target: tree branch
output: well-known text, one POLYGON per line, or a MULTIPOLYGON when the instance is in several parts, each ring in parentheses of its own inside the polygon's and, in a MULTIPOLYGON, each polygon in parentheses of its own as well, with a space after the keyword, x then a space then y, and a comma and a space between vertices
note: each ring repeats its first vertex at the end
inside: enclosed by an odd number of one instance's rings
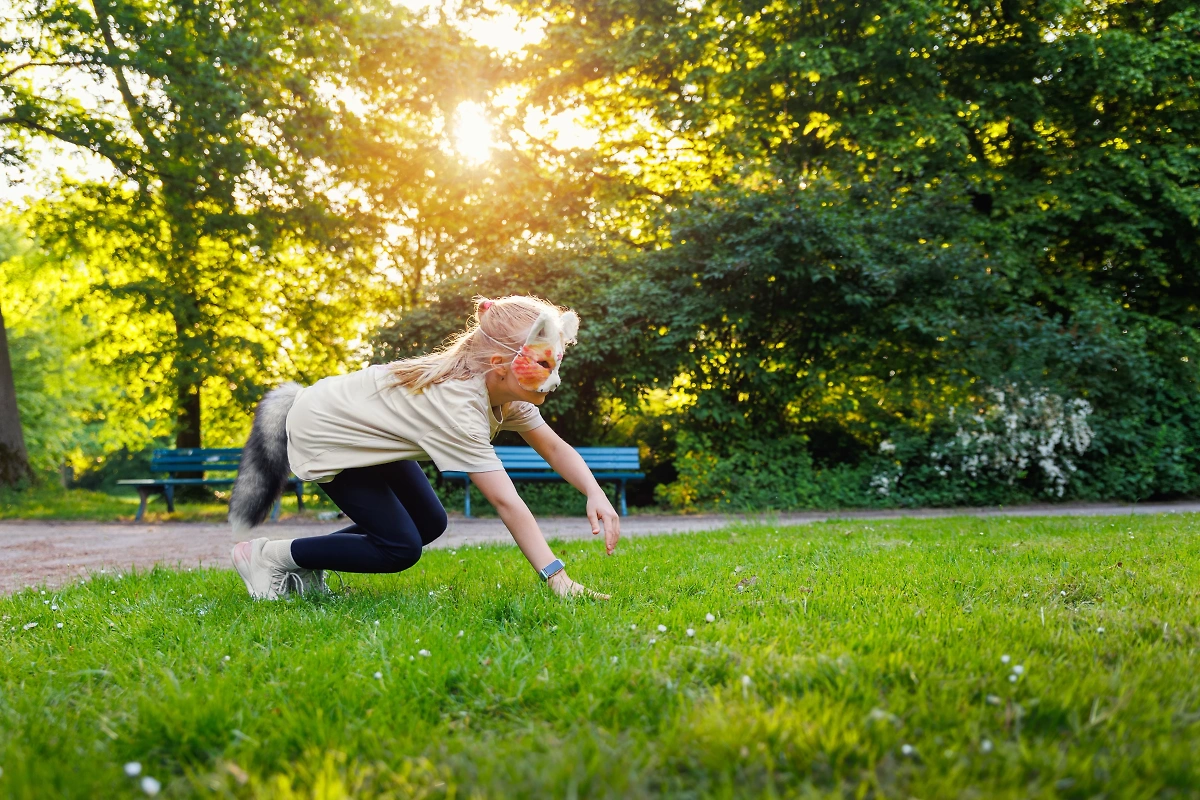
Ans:
POLYGON ((97 17, 99 27, 106 46, 107 53, 112 61, 111 65, 121 95, 134 126, 147 148, 160 143, 147 121, 143 108, 130 89, 117 56, 118 49, 110 27, 106 8, 102 0, 92 0, 92 4, 97 17))
POLYGON ((0 81, 6 80, 14 74, 22 70, 30 67, 45 66, 79 66, 88 62, 64 61, 41 62, 31 61, 16 66, 0 74, 0 81))

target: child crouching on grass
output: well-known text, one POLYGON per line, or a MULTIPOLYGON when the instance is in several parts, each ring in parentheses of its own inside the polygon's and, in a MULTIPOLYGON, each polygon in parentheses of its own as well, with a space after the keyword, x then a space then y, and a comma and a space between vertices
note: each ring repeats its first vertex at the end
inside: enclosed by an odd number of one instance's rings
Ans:
POLYGON ((307 388, 290 382, 268 393, 259 404, 232 495, 229 520, 239 535, 262 523, 285 486, 290 471, 302 480, 320 482, 326 493, 354 524, 326 536, 274 541, 262 537, 234 545, 231 559, 253 598, 268 599, 325 588, 324 570, 364 573, 396 573, 415 565, 425 547, 446 531, 447 515, 416 460, 431 459, 441 471, 465 471, 495 508, 529 563, 559 596, 583 594, 609 599, 571 580, 552 551, 494 451, 491 440, 501 430, 515 430, 559 474, 587 497, 586 510, 594 535, 604 530, 607 553, 612 554, 621 533, 618 515, 579 454, 545 424, 537 408, 560 383, 559 368, 566 346, 576 341, 578 315, 531 297, 514 296, 476 302, 475 322, 435 353, 324 379, 307 388))

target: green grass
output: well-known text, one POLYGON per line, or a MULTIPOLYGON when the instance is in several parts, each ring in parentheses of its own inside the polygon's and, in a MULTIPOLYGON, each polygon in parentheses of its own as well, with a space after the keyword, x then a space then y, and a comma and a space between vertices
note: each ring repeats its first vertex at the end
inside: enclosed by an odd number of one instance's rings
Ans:
MULTIPOLYGON (((140 499, 132 490, 117 494, 75 488, 66 490, 57 483, 44 482, 17 490, 0 487, 0 520, 81 520, 109 522, 134 520, 140 499)), ((150 497, 145 516, 146 522, 190 521, 221 522, 227 520, 228 503, 216 497, 207 502, 176 502, 174 512, 167 512, 165 499, 160 495, 150 497)), ((314 493, 305 495, 306 515, 334 508, 325 495, 314 493)), ((294 494, 282 498, 282 515, 295 515, 297 506, 294 494)))
POLYGON ((451 796, 637 797, 641 796, 1196 797, 1199 793, 1200 517, 1186 516, 1012 520, 955 519, 754 528, 625 542, 611 559, 592 542, 558 545, 576 578, 615 595, 611 603, 563 602, 548 596, 513 547, 430 552, 409 572, 395 576, 352 576, 333 598, 254 604, 231 571, 98 575, 85 585, 0 599, 0 796, 133 797, 142 792, 121 766, 135 760, 163 784, 163 796, 240 797, 451 796))

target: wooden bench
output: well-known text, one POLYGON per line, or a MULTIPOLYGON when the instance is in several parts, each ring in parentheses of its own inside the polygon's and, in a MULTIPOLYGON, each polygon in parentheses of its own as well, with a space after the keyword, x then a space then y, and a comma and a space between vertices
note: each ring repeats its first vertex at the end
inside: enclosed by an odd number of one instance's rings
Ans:
MULTIPOLYGON (((207 477, 206 472, 236 473, 240 462, 242 450, 238 448, 196 448, 192 449, 155 449, 152 454, 150 470, 154 472, 166 472, 166 478, 120 480, 117 484, 135 486, 141 499, 135 520, 142 521, 149 497, 154 494, 164 495, 169 513, 174 511, 174 491, 176 486, 226 486, 234 484, 235 476, 207 477), (175 478, 179 473, 200 473, 202 477, 175 478)), ((303 510, 303 482, 294 477, 290 477, 287 486, 297 497, 299 510, 303 510)), ((277 498, 271 517, 278 520, 280 512, 280 503, 277 498)))
MULTIPOLYGON (((640 471, 640 461, 637 447, 580 447, 575 448, 598 481, 616 481, 618 485, 619 513, 623 516, 627 514, 625 485, 628 480, 644 479, 644 473, 640 471)), ((562 481, 561 477, 551 469, 547 462, 531 448, 518 446, 499 446, 494 448, 506 471, 514 481, 562 481)), ((467 472, 442 472, 442 478, 465 481, 465 517, 471 517, 470 498, 470 477, 467 472)))

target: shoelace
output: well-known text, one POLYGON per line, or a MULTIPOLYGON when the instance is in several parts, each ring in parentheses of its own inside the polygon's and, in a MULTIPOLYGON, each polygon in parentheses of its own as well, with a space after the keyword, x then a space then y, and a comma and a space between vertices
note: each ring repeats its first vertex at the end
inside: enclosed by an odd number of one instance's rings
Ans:
POLYGON ((297 593, 301 593, 303 589, 303 585, 302 581, 297 573, 293 571, 287 571, 281 573, 272 584, 271 587, 275 594, 281 596, 287 593, 289 589, 297 593))

